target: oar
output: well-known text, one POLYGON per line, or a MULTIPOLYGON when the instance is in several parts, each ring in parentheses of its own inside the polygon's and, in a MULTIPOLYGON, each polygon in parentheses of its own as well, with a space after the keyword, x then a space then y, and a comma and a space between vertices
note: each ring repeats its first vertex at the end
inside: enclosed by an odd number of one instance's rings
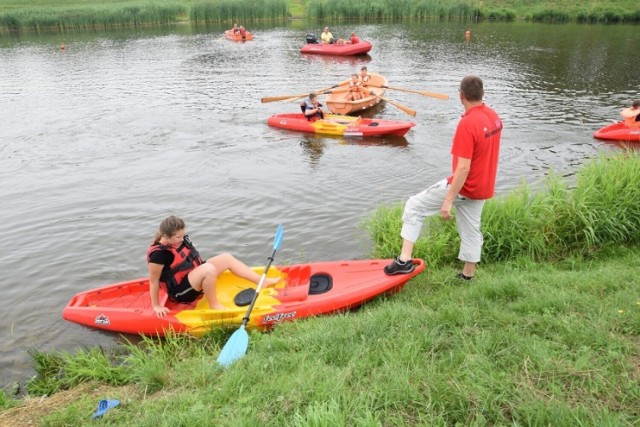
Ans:
MULTIPOLYGON (((329 90, 321 92, 316 92, 315 91, 316 95, 327 94, 342 93, 347 92, 350 90, 348 89, 332 89, 334 90, 329 90)), ((304 95, 286 99, 283 101, 295 101, 300 99, 301 98, 308 96, 310 94, 306 94, 304 95)))
POLYGON ((414 117, 416 116, 416 111, 406 106, 396 102, 389 100, 389 99, 376 94, 372 91, 371 90, 370 94, 383 100, 393 105, 408 114, 414 117))
MULTIPOLYGON (((309 93, 298 95, 288 95, 268 97, 261 98, 261 103, 267 103, 276 101, 289 100, 296 100, 305 97, 309 95, 309 93)), ((336 88, 337 88, 348 81, 345 81, 324 89, 314 91, 312 93, 321 94, 336 88)))
MULTIPOLYGON (((375 87, 401 91, 410 93, 414 93, 419 94, 423 96, 431 97, 443 100, 448 100, 449 96, 445 94, 442 94, 425 91, 408 89, 396 87, 383 85, 384 86, 373 86, 375 87)), ((374 85, 367 85, 372 86, 374 85)))
POLYGON ((246 326, 262 286, 264 282, 268 271, 274 259, 276 252, 281 246, 283 235, 283 226, 280 224, 275 235, 272 255, 268 259, 268 263, 261 277, 254 294, 253 299, 243 319, 241 326, 234 332, 221 351, 216 361, 225 368, 245 355, 247 351, 249 342, 249 337, 246 331, 246 326))

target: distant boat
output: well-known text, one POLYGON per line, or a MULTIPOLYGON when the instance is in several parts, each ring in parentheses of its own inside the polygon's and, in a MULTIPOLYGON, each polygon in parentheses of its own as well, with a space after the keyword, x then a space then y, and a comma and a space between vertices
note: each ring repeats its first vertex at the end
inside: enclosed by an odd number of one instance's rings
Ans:
POLYGON ((250 31, 246 31, 243 35, 232 30, 226 30, 224 33, 225 37, 230 40, 237 41, 249 41, 253 39, 253 35, 250 31))
POLYGON ((343 44, 331 43, 333 44, 325 43, 308 43, 300 49, 300 53, 309 54, 334 55, 339 56, 350 56, 367 54, 372 48, 372 44, 367 41, 361 41, 355 44, 347 43, 343 44))

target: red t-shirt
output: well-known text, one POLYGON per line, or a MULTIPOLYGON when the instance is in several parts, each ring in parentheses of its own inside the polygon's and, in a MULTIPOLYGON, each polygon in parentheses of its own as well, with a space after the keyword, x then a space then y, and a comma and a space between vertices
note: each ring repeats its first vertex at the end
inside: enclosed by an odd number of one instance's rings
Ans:
POLYGON ((359 38, 356 36, 351 36, 350 40, 351 44, 356 44, 360 42, 359 38))
MULTIPOLYGON (((471 159, 471 164, 469 174, 460 192, 462 196, 478 200, 488 199, 494 196, 501 134, 503 126, 502 121, 494 110, 484 104, 466 110, 457 127, 454 137, 451 152, 453 156, 452 171, 456 169, 459 157, 471 159)), ((453 175, 447 179, 451 184, 453 175)))

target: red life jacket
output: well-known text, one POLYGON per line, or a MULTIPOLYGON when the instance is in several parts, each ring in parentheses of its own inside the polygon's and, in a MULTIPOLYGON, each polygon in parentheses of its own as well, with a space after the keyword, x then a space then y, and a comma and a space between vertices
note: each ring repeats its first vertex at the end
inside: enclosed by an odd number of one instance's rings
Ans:
POLYGON ((241 35, 245 35, 246 34, 246 30, 245 29, 241 27, 239 30, 239 32, 241 35))
POLYGON ((164 268, 161 275, 160 284, 165 286, 167 291, 171 296, 173 293, 173 289, 180 284, 183 279, 188 275, 188 273, 204 262, 193 245, 189 238, 185 234, 183 244, 180 251, 169 245, 163 245, 159 243, 153 243, 149 248, 147 252, 147 261, 149 262, 151 253, 158 250, 166 250, 171 252, 174 257, 173 261, 170 266, 164 268), (164 278, 166 281, 161 280, 164 278))

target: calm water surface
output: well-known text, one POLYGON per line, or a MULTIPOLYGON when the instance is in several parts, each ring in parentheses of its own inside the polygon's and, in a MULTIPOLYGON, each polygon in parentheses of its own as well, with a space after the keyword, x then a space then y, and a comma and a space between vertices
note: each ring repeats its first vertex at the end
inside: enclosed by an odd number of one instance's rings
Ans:
MULTIPOLYGON (((284 223, 286 237, 276 262, 283 263, 369 257, 371 244, 360 223, 379 206, 399 202, 449 173, 449 144, 462 109, 457 99, 458 82, 470 72, 484 77, 487 101, 506 121, 498 182, 498 194, 505 194, 525 180, 538 187, 551 169, 570 177, 588 157, 620 148, 591 139, 592 131, 618 118, 618 111, 640 95, 637 72, 639 33, 637 27, 522 24, 472 24, 472 38, 465 42, 463 24, 438 23, 392 25, 332 26, 333 35, 347 35, 352 29, 375 45, 369 55, 359 58, 304 57, 298 51, 308 30, 321 31, 301 21, 282 27, 256 28, 254 41, 241 44, 221 39, 222 28, 194 29, 183 27, 155 30, 32 36, 0 36, 0 206, 4 244, 0 255, 4 276, 0 284, 5 302, 0 319, 0 387, 31 375, 26 349, 65 350, 94 345, 111 346, 120 338, 63 321, 60 311, 75 293, 89 288, 146 275, 145 251, 161 219, 172 213, 185 218, 191 237, 205 257, 229 250, 251 265, 265 264, 277 224, 284 223), (265 124, 268 115, 299 110, 296 102, 260 104, 261 97, 308 92, 335 84, 366 64, 370 70, 387 76, 390 85, 450 94, 446 101, 390 90, 387 97, 417 110, 416 125, 404 138, 351 140, 310 136, 270 128, 265 124)), ((396 120, 412 119, 390 104, 369 114, 396 120)))

